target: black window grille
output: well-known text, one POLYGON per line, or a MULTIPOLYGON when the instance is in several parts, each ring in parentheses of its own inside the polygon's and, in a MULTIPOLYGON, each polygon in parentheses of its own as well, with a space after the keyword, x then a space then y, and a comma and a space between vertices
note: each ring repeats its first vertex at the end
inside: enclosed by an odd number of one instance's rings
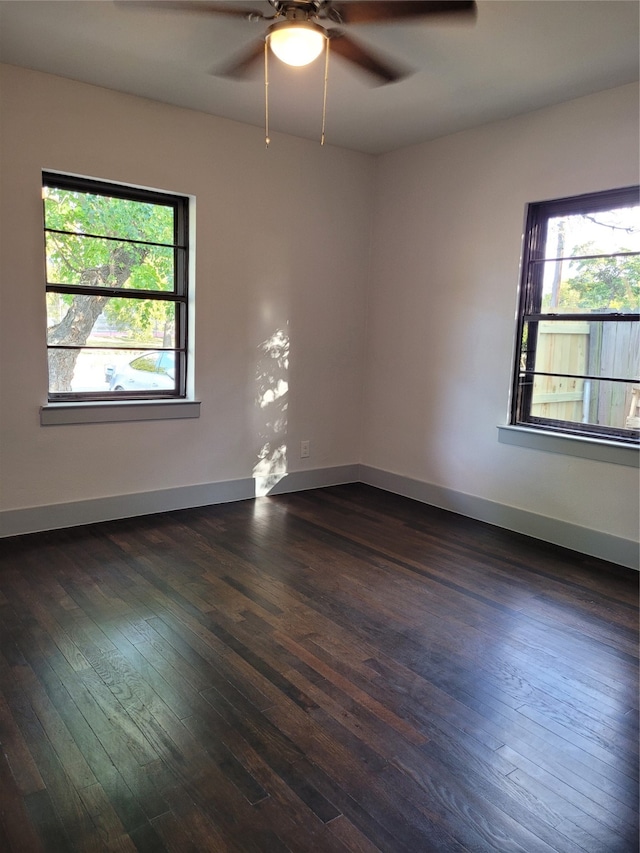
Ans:
POLYGON ((47 313, 47 336, 50 401, 184 398, 186 394, 188 327, 188 197, 53 173, 43 173, 43 188, 47 313))
POLYGON ((517 327, 516 350, 512 395, 511 423, 543 430, 629 443, 638 442, 640 429, 640 207, 638 186, 530 204, 527 213, 517 327))

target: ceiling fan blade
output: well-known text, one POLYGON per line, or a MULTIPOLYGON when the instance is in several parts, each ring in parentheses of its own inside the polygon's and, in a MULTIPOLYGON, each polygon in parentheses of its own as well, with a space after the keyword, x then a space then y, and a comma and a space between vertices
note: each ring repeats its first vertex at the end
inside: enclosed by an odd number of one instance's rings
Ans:
POLYGON ((227 63, 220 67, 217 67, 211 72, 217 76, 236 78, 242 78, 248 73, 260 58, 264 56, 265 44, 264 39, 258 39, 249 46, 249 48, 238 54, 227 63))
POLYGON ((208 0, 120 0, 117 5, 121 7, 132 9, 144 9, 167 10, 183 12, 192 12, 210 14, 221 14, 244 18, 250 20, 259 20, 268 19, 261 10, 230 3, 209 2, 208 0))
POLYGON ((474 18, 476 14, 476 5, 475 0, 349 0, 349 2, 337 3, 331 3, 329 10, 329 17, 344 24, 374 23, 419 17, 445 17, 449 18, 468 17, 474 18))
POLYGON ((380 84, 384 84, 394 82, 406 76, 408 72, 390 64, 387 60, 382 59, 338 30, 328 30, 330 41, 330 51, 353 63, 379 79, 380 84))

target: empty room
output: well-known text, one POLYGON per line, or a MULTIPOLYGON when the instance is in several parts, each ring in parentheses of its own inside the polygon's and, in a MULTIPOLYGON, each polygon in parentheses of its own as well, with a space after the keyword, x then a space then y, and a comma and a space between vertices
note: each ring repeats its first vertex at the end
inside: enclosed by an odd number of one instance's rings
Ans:
POLYGON ((0 849, 8 851, 208 851, 238 853, 634 853, 638 848, 638 650, 640 367, 640 5, 634 0, 248 0, 0 1, 0 849))

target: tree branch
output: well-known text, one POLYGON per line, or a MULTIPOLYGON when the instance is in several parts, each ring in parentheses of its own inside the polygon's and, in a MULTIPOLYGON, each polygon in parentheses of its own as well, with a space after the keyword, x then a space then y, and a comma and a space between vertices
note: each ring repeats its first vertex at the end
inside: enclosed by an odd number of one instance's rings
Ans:
POLYGON ((631 226, 627 227, 608 223, 599 221, 593 216, 587 214, 583 214, 583 217, 588 220, 599 226, 605 227, 614 230, 620 230, 626 233, 630 234, 635 233, 640 230, 631 226))

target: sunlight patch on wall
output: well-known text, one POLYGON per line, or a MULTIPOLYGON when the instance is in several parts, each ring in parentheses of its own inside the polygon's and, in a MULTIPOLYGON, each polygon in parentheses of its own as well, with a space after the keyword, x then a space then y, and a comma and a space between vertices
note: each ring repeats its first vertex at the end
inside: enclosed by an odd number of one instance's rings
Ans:
POLYGON ((257 454, 258 458, 253 470, 256 496, 265 496, 287 473, 287 430, 289 339, 288 333, 283 329, 278 329, 259 346, 261 354, 257 363, 256 380, 257 389, 256 404, 258 411, 261 447, 257 454))

